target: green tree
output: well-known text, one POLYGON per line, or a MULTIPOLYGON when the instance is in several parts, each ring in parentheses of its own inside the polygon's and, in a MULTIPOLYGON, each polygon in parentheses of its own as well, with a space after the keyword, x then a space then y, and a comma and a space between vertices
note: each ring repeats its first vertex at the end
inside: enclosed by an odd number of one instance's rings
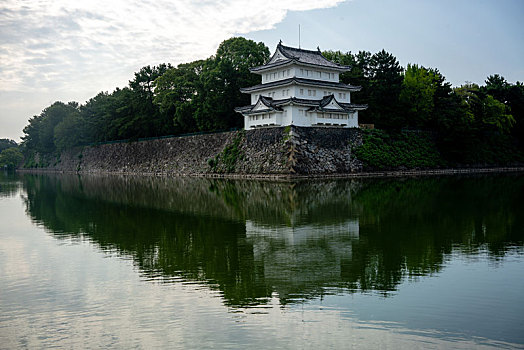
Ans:
POLYGON ((141 68, 139 72, 135 73, 134 79, 129 82, 129 86, 132 92, 132 101, 130 114, 125 126, 128 131, 129 137, 134 138, 138 137, 161 136, 173 133, 173 127, 172 120, 166 114, 161 112, 157 105, 153 104, 154 94, 154 81, 165 73, 168 69, 173 68, 168 64, 161 64, 157 66, 146 66, 141 68))
POLYGON ((467 113, 474 118, 474 126, 477 131, 493 131, 505 133, 508 133, 515 121, 513 117, 509 112, 509 108, 501 102, 495 99, 493 96, 483 93, 478 85, 474 84, 466 84, 455 90, 461 97, 465 106, 467 106, 467 113))
POLYGON ((514 127, 512 129, 512 134, 524 145, 524 85, 518 81, 514 84, 510 84, 505 78, 497 74, 495 74, 488 77, 485 82, 485 86, 481 87, 481 90, 485 93, 492 96, 498 101, 503 103, 509 110, 515 121, 514 127))
POLYGON ((18 145, 14 140, 8 139, 0 139, 0 152, 8 148, 18 147, 18 145))
POLYGON ((509 109, 505 104, 499 101, 490 95, 487 95, 482 102, 482 107, 481 122, 490 129, 493 129, 508 134, 515 122, 514 117, 510 114, 509 109))
POLYGON ((105 141, 111 139, 110 135, 115 134, 111 129, 111 125, 109 125, 112 102, 111 104, 112 95, 107 92, 100 92, 94 97, 87 101, 84 105, 80 107, 80 113, 85 124, 86 138, 86 142, 96 142, 105 141))
POLYGON ((402 74, 403 70, 396 58, 391 54, 383 50, 371 56, 369 63, 370 81, 369 112, 370 118, 379 128, 392 129, 400 129, 404 123, 402 112, 399 106, 399 97, 402 86, 403 79, 402 74))
POLYGON ((161 112, 173 120, 173 124, 175 129, 175 133, 191 132, 197 129, 196 122, 194 118, 194 105, 193 101, 198 91, 197 89, 200 77, 205 61, 200 60, 189 63, 181 64, 177 68, 171 67, 164 74, 156 79, 154 83, 155 94, 154 99, 154 103, 158 105, 161 112))
POLYGON ((17 148, 13 147, 11 148, 7 148, 0 152, 0 168, 6 168, 10 170, 17 168, 19 164, 23 161, 23 155, 17 148))
POLYGON ((505 78, 497 74, 495 74, 488 77, 485 82, 487 84, 482 88, 486 93, 492 96, 499 101, 505 104, 508 102, 508 94, 510 85, 505 78))
POLYGON ((26 150, 37 152, 43 154, 53 154, 56 150, 54 135, 55 127, 69 115, 73 113, 78 113, 79 105, 75 102, 70 102, 66 104, 62 102, 56 102, 44 109, 39 116, 35 116, 29 120, 29 125, 24 128, 23 144, 26 150))
POLYGON ((408 64, 404 76, 401 92, 399 96, 399 100, 406 114, 405 126, 420 128, 428 128, 434 125, 433 118, 434 116, 436 92, 440 85, 444 80, 438 70, 430 69, 414 64, 408 64))
POLYGON ((54 140, 55 146, 58 152, 86 143, 87 140, 85 132, 85 128, 86 124, 82 118, 80 112, 76 111, 66 116, 61 122, 57 124, 54 130, 54 140))
POLYGON ((249 69, 263 64, 269 57, 269 50, 263 43, 259 43, 240 37, 235 37, 222 42, 217 50, 216 55, 206 60, 204 64, 197 88, 197 93, 193 101, 196 103, 195 114, 196 122, 200 130, 216 130, 242 126, 242 119, 238 113, 234 112, 235 107, 250 104, 250 97, 240 92, 239 88, 259 84, 261 80, 260 76, 250 73, 249 69))
POLYGON ((509 86, 507 96, 508 104, 511 110, 511 113, 515 120, 515 124, 512 130, 512 134, 520 141, 522 147, 524 148, 524 84, 517 81, 516 83, 509 86))

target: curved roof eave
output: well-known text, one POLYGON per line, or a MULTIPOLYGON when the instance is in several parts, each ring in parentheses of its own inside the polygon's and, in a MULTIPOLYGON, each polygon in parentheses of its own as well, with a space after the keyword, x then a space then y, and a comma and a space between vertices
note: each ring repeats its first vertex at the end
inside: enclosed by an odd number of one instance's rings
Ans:
POLYGON ((295 59, 288 60, 284 60, 275 62, 271 64, 254 67, 249 69, 251 73, 262 74, 266 71, 271 70, 275 68, 279 68, 294 64, 301 66, 329 70, 333 70, 341 72, 345 72, 351 70, 351 66, 341 66, 337 67, 320 65, 309 63, 299 61, 295 59))
POLYGON ((317 87, 338 89, 343 90, 350 91, 360 91, 362 87, 349 85, 342 83, 332 82, 321 80, 317 80, 294 77, 289 78, 268 83, 262 84, 240 89, 241 93, 248 93, 260 91, 283 86, 291 85, 295 84, 296 85, 313 86, 317 87))

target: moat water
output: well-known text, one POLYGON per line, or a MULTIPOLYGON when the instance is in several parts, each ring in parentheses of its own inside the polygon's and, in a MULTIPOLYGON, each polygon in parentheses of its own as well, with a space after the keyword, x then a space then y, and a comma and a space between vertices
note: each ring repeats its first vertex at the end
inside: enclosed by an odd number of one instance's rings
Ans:
POLYGON ((524 348, 524 174, 454 177, 283 182, 150 177, 0 174, 0 349, 31 348, 144 348, 199 349, 206 348, 251 349, 358 348, 524 348))

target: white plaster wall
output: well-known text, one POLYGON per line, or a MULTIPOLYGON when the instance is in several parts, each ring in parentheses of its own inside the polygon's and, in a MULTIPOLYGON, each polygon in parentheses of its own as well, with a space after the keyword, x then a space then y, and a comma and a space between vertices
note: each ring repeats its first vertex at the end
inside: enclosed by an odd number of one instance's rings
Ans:
POLYGON ((275 112, 271 113, 267 113, 256 115, 244 116, 244 130, 251 130, 257 127, 264 127, 279 126, 284 125, 282 120, 284 112, 275 112))
POLYGON ((297 66, 295 68, 296 76, 302 78, 318 80, 334 82, 339 82, 339 72, 332 70, 320 69, 311 67, 297 66))
POLYGON ((292 106, 284 106, 283 108, 284 112, 282 113, 282 117, 281 121, 283 126, 291 125, 292 115, 292 106))
POLYGON ((250 130, 254 127, 285 126, 291 125, 300 126, 309 126, 321 123, 327 126, 326 124, 330 124, 334 126, 351 127, 358 128, 358 111, 349 114, 347 119, 338 119, 320 118, 318 113, 314 112, 306 113, 307 107, 297 106, 283 106, 283 112, 276 112, 265 115, 264 119, 262 119, 262 115, 258 115, 259 120, 256 120, 257 116, 253 116, 254 120, 250 120, 249 116, 244 116, 244 120, 245 130, 250 130), (300 112, 302 109, 303 113, 300 112))
POLYGON ((293 93, 291 97, 300 97, 299 94, 299 86, 295 85, 292 86, 293 92, 293 93))
POLYGON ((293 125, 298 126, 311 126, 311 121, 310 117, 306 115, 306 111, 308 107, 296 106, 292 106, 292 119, 291 121, 293 125))
POLYGON ((286 66, 288 67, 280 67, 260 73, 262 77, 262 81, 263 85, 265 83, 282 80, 290 78, 294 76, 294 69, 290 66, 286 66))
POLYGON ((318 80, 334 82, 339 82, 339 72, 332 70, 321 69, 310 67, 299 66, 295 65, 290 65, 292 66, 280 67, 260 73, 262 77, 262 84, 266 83, 290 78, 294 76, 304 78, 318 80))
POLYGON ((349 116, 348 123, 348 127, 351 127, 358 128, 358 111, 353 112, 355 113, 350 113, 349 116))

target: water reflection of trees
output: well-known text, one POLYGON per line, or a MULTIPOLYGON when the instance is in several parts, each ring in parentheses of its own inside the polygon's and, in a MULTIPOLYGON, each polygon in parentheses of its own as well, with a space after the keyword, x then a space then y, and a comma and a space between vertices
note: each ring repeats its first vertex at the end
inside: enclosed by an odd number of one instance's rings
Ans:
POLYGON ((11 197, 15 195, 18 191, 20 187, 20 182, 16 178, 15 174, 7 172, 0 170, 0 198, 5 197, 11 197))
POLYGON ((49 229, 58 238, 90 239, 104 250, 116 251, 132 258, 145 278, 169 280, 173 278, 204 282, 219 289, 229 305, 245 305, 262 303, 276 291, 283 302, 320 295, 328 290, 388 292, 395 289, 406 278, 413 278, 438 272, 453 250, 470 257, 483 250, 496 260, 502 258, 509 249, 522 249, 524 221, 518 214, 523 212, 524 176, 502 176, 369 181, 273 182, 172 178, 45 176, 26 175, 23 179, 29 216, 49 229))

